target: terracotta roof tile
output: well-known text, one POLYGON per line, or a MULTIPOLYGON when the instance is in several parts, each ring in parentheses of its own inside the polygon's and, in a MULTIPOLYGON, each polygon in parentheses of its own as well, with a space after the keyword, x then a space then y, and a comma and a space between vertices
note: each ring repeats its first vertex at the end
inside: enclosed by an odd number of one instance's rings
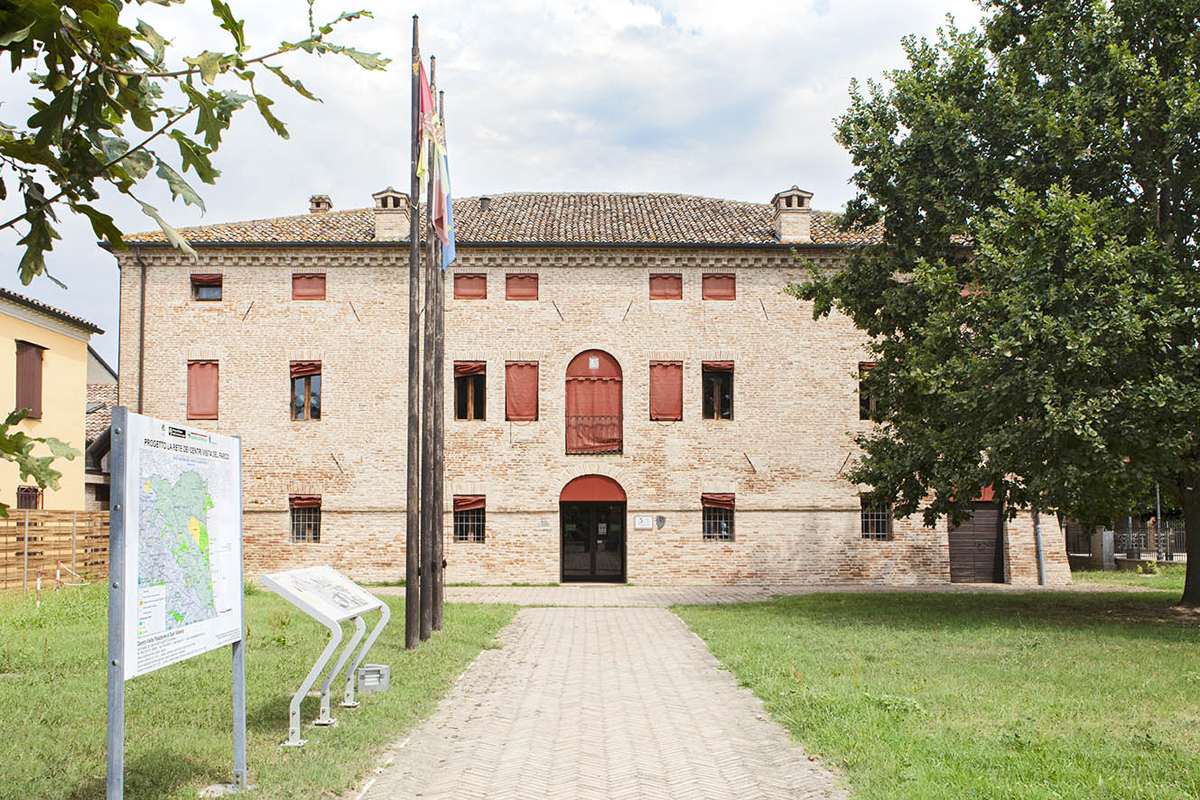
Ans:
MULTIPOLYGON (((489 210, 483 211, 478 197, 455 198, 454 211, 457 240, 460 244, 536 243, 561 244, 764 245, 777 244, 772 230, 772 205, 675 194, 565 193, 510 193, 491 196, 489 210)), ((178 231, 191 243, 362 243, 374 241, 373 209, 358 209, 183 228, 178 231)), ((882 235, 882 224, 860 232, 837 231, 833 212, 813 211, 812 242, 819 245, 850 245, 878 242, 882 235)), ((160 231, 124 237, 130 242, 159 243, 166 241, 160 231)))
POLYGON ((87 388, 87 407, 85 417, 85 434, 87 442, 91 442, 109 426, 111 419, 111 408, 118 403, 118 386, 114 383, 88 383, 87 388))

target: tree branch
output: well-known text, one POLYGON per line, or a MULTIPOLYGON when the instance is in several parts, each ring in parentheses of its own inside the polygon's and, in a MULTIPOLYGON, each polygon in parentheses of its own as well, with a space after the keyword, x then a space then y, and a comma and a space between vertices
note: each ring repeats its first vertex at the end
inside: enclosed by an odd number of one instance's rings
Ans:
MULTIPOLYGON (((132 154, 145 148, 148 144, 197 108, 197 106, 191 105, 187 109, 170 119, 157 130, 136 146, 107 162, 87 178, 90 180, 100 176, 110 168, 132 154)), ((28 209, 23 213, 7 221, 0 225, 0 230, 6 229, 25 219, 33 208, 44 208, 56 202, 73 189, 78 187, 81 181, 73 181, 55 195, 28 209)))

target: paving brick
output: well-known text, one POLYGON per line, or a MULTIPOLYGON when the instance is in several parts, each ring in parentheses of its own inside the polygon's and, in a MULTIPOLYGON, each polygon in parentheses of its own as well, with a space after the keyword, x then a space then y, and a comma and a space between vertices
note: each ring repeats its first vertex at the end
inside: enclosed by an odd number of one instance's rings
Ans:
MULTIPOLYGON (((525 608, 501 635, 502 649, 484 651, 427 721, 415 729, 393 763, 362 796, 366 800, 444 796, 502 798, 558 797, 581 798, 748 798, 845 797, 830 771, 811 761, 766 714, 759 700, 735 681, 678 618, 661 608, 525 608)), ((651 599, 662 604, 668 595, 660 590, 651 599)))

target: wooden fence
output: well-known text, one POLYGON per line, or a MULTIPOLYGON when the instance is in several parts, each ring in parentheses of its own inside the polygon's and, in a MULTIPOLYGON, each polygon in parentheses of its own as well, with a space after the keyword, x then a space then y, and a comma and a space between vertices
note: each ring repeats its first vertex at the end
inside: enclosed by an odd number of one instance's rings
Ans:
POLYGON ((53 588, 60 561, 62 563, 61 580, 68 583, 78 582, 66 569, 88 578, 107 576, 109 560, 109 513, 105 511, 66 511, 20 510, 9 508, 8 519, 0 519, 0 590, 34 590, 39 569, 41 569, 43 589, 53 588))

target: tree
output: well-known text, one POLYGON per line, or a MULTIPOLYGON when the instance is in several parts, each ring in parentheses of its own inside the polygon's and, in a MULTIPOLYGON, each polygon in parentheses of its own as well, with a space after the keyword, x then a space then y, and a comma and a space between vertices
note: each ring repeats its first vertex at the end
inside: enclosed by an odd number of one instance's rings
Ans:
MULTIPOLYGON (((173 198, 204 209, 202 198, 183 177, 190 169, 203 183, 213 183, 220 173, 211 162, 235 113, 251 102, 274 133, 287 139, 287 127, 270 110, 275 101, 259 91, 265 72, 310 101, 318 99, 277 64, 279 57, 292 52, 345 55, 366 69, 383 69, 390 60, 328 40, 337 24, 372 15, 365 11, 344 12, 330 23, 317 26, 313 20, 313 0, 308 0, 308 35, 260 54, 250 54, 243 25, 226 2, 211 0, 212 13, 231 40, 228 52, 205 51, 168 63, 169 40, 142 19, 128 27, 121 18, 135 0, 31 0, 0 9, 0 53, 8 54, 14 74, 31 62, 32 115, 22 124, 0 119, 0 200, 8 194, 5 179, 18 183, 26 211, 0 224, 0 229, 17 226, 25 231, 19 274, 24 284, 45 272, 44 256, 57 238, 55 204, 63 204, 89 219, 96 235, 123 249, 122 235, 110 216, 96 207, 99 184, 106 183, 135 199, 177 248, 192 252, 190 247, 162 218, 157 209, 136 198, 132 189, 152 172, 169 186, 173 198), (178 149, 178 169, 150 145, 165 144, 178 149), (129 123, 141 133, 128 138, 125 131, 129 123), (181 125, 195 119, 194 131, 188 134, 181 125)), ((184 0, 136 0, 168 7, 184 0)))
POLYGON ((851 86, 852 105, 837 123, 837 138, 853 155, 857 193, 839 223, 848 228, 886 220, 882 243, 857 252, 846 269, 788 289, 813 303, 815 317, 841 310, 868 334, 878 366, 867 376, 865 389, 880 399, 876 429, 859 437, 862 455, 848 476, 894 502, 897 516, 923 511, 928 525, 940 517, 963 518, 980 489, 991 484, 1007 509, 1057 510, 1086 522, 1109 520, 1144 497, 1155 480, 1174 493, 1184 511, 1189 559, 1183 602, 1200 606, 1200 150, 1200 5, 1195 0, 981 0, 986 16, 979 30, 943 29, 936 44, 906 38, 907 68, 888 73, 890 85, 851 86))
MULTIPOLYGON (((211 0, 212 14, 229 37, 231 49, 168 59, 170 41, 145 21, 127 19, 135 0, 29 0, 0 6, 0 53, 8 56, 13 74, 29 69, 32 114, 26 120, 0 119, 0 201, 6 198, 9 185, 18 187, 26 210, 0 225, 21 230, 24 253, 17 270, 24 285, 46 272, 45 255, 58 237, 56 207, 64 206, 88 218, 96 236, 123 250, 122 234, 111 217, 96 205, 105 183, 136 200, 176 247, 191 253, 191 248, 164 220, 157 209, 136 197, 133 190, 152 173, 167 184, 173 198, 204 209, 203 200, 184 177, 190 169, 201 182, 212 184, 220 174, 211 161, 235 113, 251 103, 277 136, 288 138, 286 126, 271 110, 274 101, 259 90, 266 74, 309 100, 319 99, 277 65, 281 56, 295 52, 343 55, 368 70, 383 69, 390 60, 329 40, 336 25, 372 15, 364 11, 342 13, 327 24, 314 24, 313 0, 308 0, 308 35, 260 54, 250 54, 243 23, 223 0, 211 0), (162 145, 178 150, 175 159, 158 149, 162 145), (183 126, 194 121, 190 134, 183 126)), ((75 452, 55 440, 31 438, 8 430, 24 416, 17 411, 0 426, 0 459, 18 462, 23 480, 31 476, 41 488, 56 488, 59 475, 50 465, 54 456, 71 458, 75 452), (49 448, 51 456, 32 456, 32 449, 39 443, 49 448)), ((168 7, 184 0, 136 0, 168 7)), ((0 517, 8 508, 0 503, 0 517)))

